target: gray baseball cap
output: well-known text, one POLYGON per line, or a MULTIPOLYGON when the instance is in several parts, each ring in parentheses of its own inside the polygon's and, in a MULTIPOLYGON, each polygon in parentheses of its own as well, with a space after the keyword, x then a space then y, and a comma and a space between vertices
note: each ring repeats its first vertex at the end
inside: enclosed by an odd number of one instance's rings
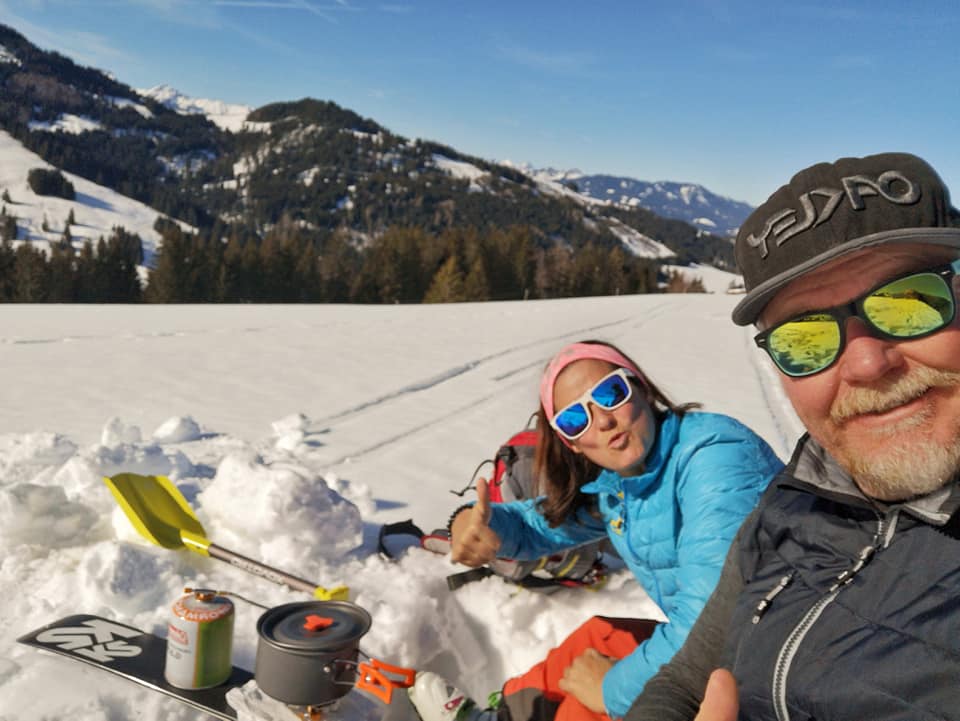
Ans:
POLYGON ((732 313, 733 321, 740 326, 755 323, 766 304, 788 283, 833 259, 869 247, 890 243, 922 243, 960 248, 960 212, 951 206, 948 189, 932 167, 918 156, 902 153, 886 153, 858 158, 842 158, 833 163, 819 163, 799 172, 750 215, 739 230, 735 245, 735 256, 748 292, 732 313))

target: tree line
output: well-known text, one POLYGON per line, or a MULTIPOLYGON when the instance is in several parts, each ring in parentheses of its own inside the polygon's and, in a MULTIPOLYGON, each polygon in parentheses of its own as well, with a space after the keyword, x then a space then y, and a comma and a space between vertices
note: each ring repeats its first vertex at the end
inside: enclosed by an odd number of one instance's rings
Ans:
POLYGON ((650 262, 625 253, 622 249, 586 245, 575 253, 564 245, 541 247, 530 227, 492 228, 484 232, 472 226, 431 233, 419 227, 393 226, 372 241, 358 241, 349 230, 341 229, 318 239, 286 218, 262 238, 233 236, 223 239, 214 234, 187 234, 175 226, 167 227, 143 296, 148 302, 399 303, 446 302, 529 299, 653 292, 656 288, 656 267, 650 262))
POLYGON ((109 237, 74 248, 67 236, 46 254, 29 243, 14 245, 6 238, 0 245, 0 302, 125 303, 407 303, 534 299, 657 292, 656 263, 627 254, 622 248, 587 244, 575 252, 564 244, 544 244, 528 225, 482 230, 471 226, 431 233, 419 227, 393 226, 370 242, 343 229, 318 237, 286 218, 263 237, 215 228, 209 232, 189 233, 170 222, 158 227, 163 240, 144 279, 137 272, 144 257, 140 237, 116 227, 109 237))
POLYGON ((51 244, 49 254, 27 242, 14 246, 6 236, 0 243, 0 302, 59 303, 137 303, 144 298, 137 265, 143 262, 142 247, 140 237, 117 226, 108 238, 101 237, 96 243, 87 241, 77 250, 66 233, 61 241, 51 244))

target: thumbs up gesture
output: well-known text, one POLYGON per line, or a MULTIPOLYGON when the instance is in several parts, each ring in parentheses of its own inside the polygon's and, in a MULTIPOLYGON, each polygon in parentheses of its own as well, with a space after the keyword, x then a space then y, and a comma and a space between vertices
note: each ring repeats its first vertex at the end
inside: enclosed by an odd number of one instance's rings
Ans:
POLYGON ((737 684, 732 674, 724 669, 716 669, 710 676, 700 710, 694 721, 736 721, 739 709, 737 684))
POLYGON ((478 500, 476 504, 458 513, 451 524, 451 560, 473 567, 484 565, 495 558, 502 541, 489 527, 491 512, 488 481, 480 477, 477 481, 478 500))

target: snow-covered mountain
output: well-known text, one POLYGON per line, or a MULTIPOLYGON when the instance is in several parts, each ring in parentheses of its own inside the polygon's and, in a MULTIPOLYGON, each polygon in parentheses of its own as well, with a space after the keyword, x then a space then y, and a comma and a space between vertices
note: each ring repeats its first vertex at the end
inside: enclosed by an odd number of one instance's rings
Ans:
POLYGON ((537 169, 529 165, 516 166, 537 180, 559 183, 578 193, 602 203, 624 208, 644 208, 664 217, 682 220, 712 234, 729 237, 733 237, 740 225, 752 211, 753 207, 746 203, 715 194, 701 185, 669 181, 650 182, 627 177, 599 174, 587 175, 578 170, 537 169))
MULTIPOLYGON (((610 175, 587 175, 578 170, 538 169, 527 163, 517 164, 507 160, 502 165, 516 168, 527 175, 549 194, 629 208, 642 207, 664 217, 683 220, 708 233, 731 237, 753 209, 751 205, 715 194, 701 185, 668 181, 651 182, 610 175)), ((140 93, 183 115, 202 115, 221 128, 233 132, 253 129, 254 124, 247 122, 247 116, 254 110, 251 106, 227 103, 219 100, 190 97, 164 83, 149 89, 136 89, 140 93)), ((613 231, 635 255, 663 259, 675 254, 661 243, 625 226, 621 232, 613 231)), ((477 182, 489 173, 469 163, 447 159, 440 154, 433 156, 437 166, 454 176, 477 182)))
POLYGON ((193 98, 185 95, 168 85, 164 84, 147 89, 136 89, 140 95, 151 98, 180 114, 189 115, 193 114, 202 115, 221 128, 232 132, 236 132, 242 129, 247 116, 254 108, 246 105, 228 103, 218 100, 193 98))
MULTIPOLYGON (((606 175, 586 175, 577 170, 536 169, 529 164, 515 164, 508 160, 501 164, 520 170, 537 183, 544 192, 577 200, 630 208, 642 207, 664 217, 683 220, 709 233, 724 236, 733 236, 740 224, 753 209, 750 205, 718 195, 699 185, 666 181, 652 182, 606 175)), ((165 84, 146 89, 137 89, 140 93, 183 115, 202 115, 219 127, 232 132, 252 129, 253 124, 247 122, 247 116, 255 109, 246 105, 228 103, 213 99, 192 98, 165 84)), ((614 232, 635 255, 663 259, 674 255, 670 248, 626 226, 614 232)), ((439 154, 434 156, 437 167, 456 177, 478 182, 489 173, 469 163, 447 159, 439 154)))

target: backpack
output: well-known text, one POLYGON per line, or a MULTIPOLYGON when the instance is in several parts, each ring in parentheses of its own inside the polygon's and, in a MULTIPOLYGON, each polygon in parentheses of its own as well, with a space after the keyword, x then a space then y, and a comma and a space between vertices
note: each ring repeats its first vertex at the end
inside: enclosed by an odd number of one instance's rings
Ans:
MULTIPOLYGON (((447 576, 448 587, 453 590, 469 582, 493 575, 528 588, 544 588, 553 586, 598 587, 606 578, 606 569, 602 561, 602 552, 609 551, 607 541, 603 539, 534 560, 521 561, 499 557, 486 566, 447 576)), ((492 463, 493 469, 489 481, 490 501, 496 503, 533 498, 539 495, 533 469, 538 433, 531 424, 534 415, 526 428, 510 436, 497 450, 493 458, 482 461, 475 469, 466 487, 452 493, 462 497, 475 487, 475 480, 483 467, 492 463)), ((398 533, 416 536, 422 548, 439 553, 450 553, 450 527, 435 530, 425 535, 411 520, 383 526, 380 535, 380 551, 389 558, 393 557, 384 544, 384 537, 398 533)), ((463 507, 452 512, 451 520, 463 507)))

